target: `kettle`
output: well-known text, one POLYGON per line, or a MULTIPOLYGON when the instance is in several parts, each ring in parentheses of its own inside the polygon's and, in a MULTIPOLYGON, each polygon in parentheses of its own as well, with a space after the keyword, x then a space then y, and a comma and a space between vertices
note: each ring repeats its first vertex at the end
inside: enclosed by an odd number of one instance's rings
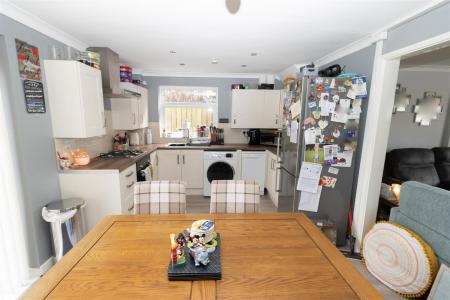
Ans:
POLYGON ((247 134, 249 138, 249 145, 260 145, 261 134, 260 129, 249 129, 247 134))

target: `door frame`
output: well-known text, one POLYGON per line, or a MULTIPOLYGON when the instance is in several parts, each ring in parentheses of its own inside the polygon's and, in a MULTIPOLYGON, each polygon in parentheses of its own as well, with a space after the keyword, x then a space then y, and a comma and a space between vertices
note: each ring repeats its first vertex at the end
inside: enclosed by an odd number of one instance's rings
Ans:
POLYGON ((378 205, 387 146, 389 138, 393 107, 401 57, 411 54, 446 43, 450 42, 450 32, 445 33, 387 53, 383 53, 383 40, 377 42, 376 47, 369 101, 368 111, 365 130, 365 136, 363 142, 358 184, 356 193, 353 217, 353 235, 356 239, 355 248, 356 253, 360 251, 361 242, 364 236, 370 228, 376 221, 376 216, 378 205))

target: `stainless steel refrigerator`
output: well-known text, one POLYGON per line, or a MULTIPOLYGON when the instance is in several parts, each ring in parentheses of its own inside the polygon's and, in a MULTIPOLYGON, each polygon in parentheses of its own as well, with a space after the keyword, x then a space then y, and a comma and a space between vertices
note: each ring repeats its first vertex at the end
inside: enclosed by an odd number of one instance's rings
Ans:
POLYGON ((361 104, 365 99, 365 77, 344 78, 305 77, 295 82, 292 82, 285 92, 285 113, 286 121, 281 132, 279 152, 280 158, 277 175, 278 179, 277 187, 278 195, 278 211, 298 211, 302 191, 297 190, 300 170, 304 161, 314 162, 322 165, 321 177, 336 178, 334 188, 322 186, 318 208, 317 212, 311 211, 304 211, 310 218, 331 220, 336 226, 337 234, 336 245, 341 246, 345 244, 347 231, 348 217, 355 173, 356 148, 358 147, 359 127, 359 116, 361 112, 361 104), (316 137, 315 143, 311 145, 311 132, 312 128, 320 128, 320 133, 316 137), (324 148, 338 149, 342 153, 325 155, 324 148), (292 130, 293 122, 298 122, 297 138, 292 138, 292 130), (345 150, 347 161, 342 158, 345 150), (351 160, 349 158, 350 148, 352 152, 351 160), (333 157, 325 162, 324 158, 333 157), (327 147, 330 145, 338 145, 335 147, 327 147), (312 160, 311 153, 315 153, 312 160))

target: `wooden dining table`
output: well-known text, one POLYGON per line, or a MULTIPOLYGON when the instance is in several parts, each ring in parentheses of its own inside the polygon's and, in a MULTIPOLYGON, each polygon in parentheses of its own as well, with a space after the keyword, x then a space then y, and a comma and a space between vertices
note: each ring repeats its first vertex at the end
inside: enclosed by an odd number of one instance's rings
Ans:
POLYGON ((206 214, 109 216, 104 219, 24 294, 23 299, 210 299, 382 299, 381 295, 371 285, 347 260, 338 250, 303 213, 258 213, 254 214, 206 214), (167 268, 170 259, 169 252, 170 246, 169 233, 177 233, 190 226, 192 222, 199 219, 215 220, 216 231, 221 235, 222 280, 186 281, 168 281, 167 268))

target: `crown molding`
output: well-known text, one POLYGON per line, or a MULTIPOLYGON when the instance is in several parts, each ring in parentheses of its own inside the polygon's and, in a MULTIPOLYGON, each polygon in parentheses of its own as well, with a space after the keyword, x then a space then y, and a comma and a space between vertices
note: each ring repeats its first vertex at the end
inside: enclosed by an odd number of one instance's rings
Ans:
POLYGON ((37 31, 60 42, 65 44, 78 50, 85 50, 88 46, 87 44, 79 40, 67 33, 51 25, 40 18, 25 10, 15 5, 8 1, 4 0, 0 0, 0 13, 37 31))
POLYGON ((438 65, 421 65, 419 66, 400 66, 400 71, 423 72, 450 72, 450 66, 438 65))
MULTIPOLYGON (((264 75, 263 74, 257 73, 185 73, 175 72, 171 73, 171 72, 164 73, 152 72, 148 72, 144 71, 141 75, 143 76, 164 77, 196 77, 207 78, 205 77, 214 78, 240 78, 259 79, 260 75, 264 75)), ((278 76, 274 76, 278 79, 279 79, 278 76)))

